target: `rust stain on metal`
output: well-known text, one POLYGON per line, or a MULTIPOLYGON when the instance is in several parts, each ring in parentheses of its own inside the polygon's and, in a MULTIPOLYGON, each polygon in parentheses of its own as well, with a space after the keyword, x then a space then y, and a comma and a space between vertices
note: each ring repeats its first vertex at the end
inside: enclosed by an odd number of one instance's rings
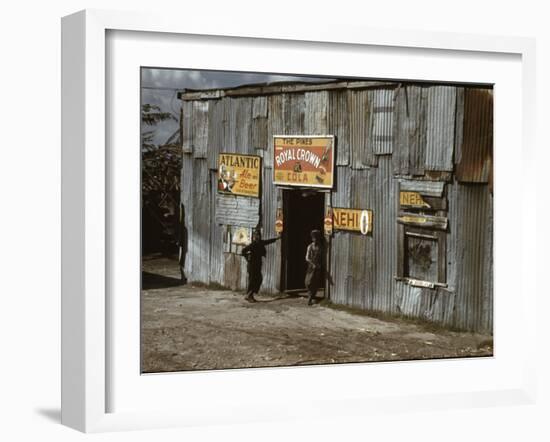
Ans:
POLYGON ((462 142, 459 152, 456 170, 456 175, 458 180, 464 182, 470 182, 485 183, 489 182, 492 171, 493 141, 493 95, 492 90, 486 89, 471 89, 465 88, 464 93, 464 116, 462 142))

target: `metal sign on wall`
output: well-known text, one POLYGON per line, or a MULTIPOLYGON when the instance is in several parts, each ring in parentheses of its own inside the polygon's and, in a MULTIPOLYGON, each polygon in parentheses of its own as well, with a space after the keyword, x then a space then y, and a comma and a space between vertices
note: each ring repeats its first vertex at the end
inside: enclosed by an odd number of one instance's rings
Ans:
POLYGON ((219 193, 254 197, 260 197, 261 160, 261 156, 247 155, 228 153, 220 153, 218 156, 218 184, 217 188, 219 193))
POLYGON ((365 235, 372 232, 372 210, 368 210, 344 208, 340 208, 332 207, 333 221, 333 229, 335 230, 352 231, 359 232, 365 235))
POLYGON ((274 178, 274 184, 281 185, 323 188, 332 188, 334 179, 333 175, 334 163, 334 136, 330 135, 316 136, 290 136, 274 135, 274 156, 273 160, 274 178))

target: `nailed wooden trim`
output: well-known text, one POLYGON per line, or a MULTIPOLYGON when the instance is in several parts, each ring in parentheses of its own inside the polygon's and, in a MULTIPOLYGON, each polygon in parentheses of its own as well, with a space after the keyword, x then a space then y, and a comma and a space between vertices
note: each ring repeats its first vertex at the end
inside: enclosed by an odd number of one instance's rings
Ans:
MULTIPOLYGON (((432 289, 437 288, 447 288, 448 284, 444 283, 428 281, 420 280, 406 277, 394 276, 394 279, 416 287, 428 288, 432 289)), ((450 294, 453 293, 449 291, 450 294)))
POLYGON ((423 215, 406 212, 399 212, 397 222, 401 224, 414 226, 425 227, 433 228, 443 230, 447 230, 448 222, 448 218, 444 217, 427 215, 423 215))

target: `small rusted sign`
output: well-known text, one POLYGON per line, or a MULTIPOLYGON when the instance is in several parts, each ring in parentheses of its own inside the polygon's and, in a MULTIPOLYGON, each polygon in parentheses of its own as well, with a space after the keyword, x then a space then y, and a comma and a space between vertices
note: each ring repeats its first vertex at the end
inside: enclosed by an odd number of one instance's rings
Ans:
POLYGON ((352 231, 361 232, 364 236, 372 231, 372 210, 341 208, 333 207, 333 227, 335 230, 352 231))
POLYGON ((218 157, 218 192, 226 194, 254 197, 260 197, 261 157, 252 155, 246 155, 226 153, 220 153, 218 157))
POLYGON ((251 240, 251 229, 246 227, 239 227, 234 231, 232 239, 232 243, 238 245, 246 245, 250 244, 251 240))
POLYGON ((404 207, 421 208, 430 208, 430 205, 426 202, 424 200, 421 194, 417 192, 407 191, 400 191, 400 205, 404 207))
POLYGON ((316 136, 288 136, 274 135, 274 153, 273 166, 274 174, 273 183, 279 185, 324 188, 333 188, 334 141, 334 136, 330 135, 316 136))
POLYGON ((283 212, 282 208, 277 208, 276 214, 275 227, 275 231, 277 235, 278 235, 282 234, 283 230, 283 212))
POLYGON ((329 207, 325 216, 324 221, 324 230, 326 235, 331 235, 333 231, 333 213, 332 208, 329 207))

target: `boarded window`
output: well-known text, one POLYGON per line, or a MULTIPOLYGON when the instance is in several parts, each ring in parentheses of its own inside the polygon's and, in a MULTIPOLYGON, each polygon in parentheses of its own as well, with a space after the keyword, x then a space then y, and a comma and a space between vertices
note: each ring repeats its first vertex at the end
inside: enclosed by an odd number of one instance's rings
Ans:
POLYGON ((438 244, 437 237, 424 234, 416 234, 412 232, 406 232, 405 237, 405 276, 419 280, 436 282, 434 281, 439 281, 438 272, 438 244))
POLYGON ((446 284, 446 238, 448 225, 447 210, 444 183, 438 182, 421 182, 402 180, 399 184, 399 214, 397 220, 398 226, 397 277, 413 284, 421 283, 425 286, 434 288, 434 284, 446 284))

